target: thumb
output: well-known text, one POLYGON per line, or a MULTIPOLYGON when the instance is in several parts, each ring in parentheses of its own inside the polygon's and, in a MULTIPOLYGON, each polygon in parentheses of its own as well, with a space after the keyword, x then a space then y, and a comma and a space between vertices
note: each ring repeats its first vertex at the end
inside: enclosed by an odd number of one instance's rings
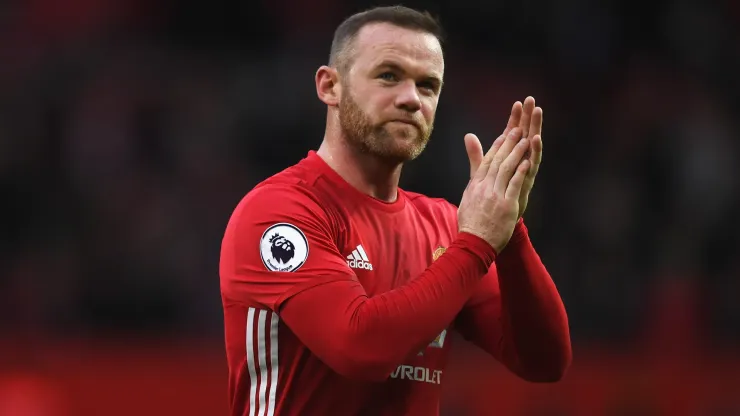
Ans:
POLYGON ((480 141, 475 134, 469 133, 464 136, 465 147, 469 159, 470 165, 470 177, 472 178, 477 171, 483 160, 484 156, 483 149, 480 141))

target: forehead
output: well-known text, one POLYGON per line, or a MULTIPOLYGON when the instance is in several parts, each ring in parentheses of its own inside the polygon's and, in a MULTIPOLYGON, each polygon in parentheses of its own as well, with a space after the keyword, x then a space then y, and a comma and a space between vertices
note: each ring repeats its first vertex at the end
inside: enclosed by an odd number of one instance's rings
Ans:
POLYGON ((431 72, 441 77, 444 70, 444 61, 441 45, 434 35, 427 33, 403 28, 385 23, 373 23, 362 28, 354 42, 354 57, 356 66, 365 67, 373 67, 385 61, 392 60, 401 65, 415 67, 426 72, 431 72))

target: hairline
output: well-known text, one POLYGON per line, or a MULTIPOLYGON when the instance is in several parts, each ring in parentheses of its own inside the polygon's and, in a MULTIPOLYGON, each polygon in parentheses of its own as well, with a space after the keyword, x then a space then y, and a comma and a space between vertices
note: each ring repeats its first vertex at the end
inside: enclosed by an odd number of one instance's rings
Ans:
POLYGON ((350 68, 354 65, 357 50, 356 43, 363 30, 370 26, 384 24, 413 32, 431 35, 436 39, 440 47, 443 47, 445 34, 438 17, 434 16, 427 11, 423 11, 400 5, 393 6, 380 6, 357 13, 344 20, 335 30, 331 46, 329 65, 341 72, 350 68))
POLYGON ((392 22, 380 21, 372 21, 366 23, 359 28, 356 33, 349 36, 341 43, 339 48, 332 61, 328 64, 335 68, 341 73, 348 71, 353 65, 355 61, 357 51, 356 42, 365 28, 375 25, 381 25, 385 24, 397 28, 417 33, 424 34, 434 37, 441 46, 441 41, 438 36, 431 32, 422 28, 411 28, 396 24, 392 22))

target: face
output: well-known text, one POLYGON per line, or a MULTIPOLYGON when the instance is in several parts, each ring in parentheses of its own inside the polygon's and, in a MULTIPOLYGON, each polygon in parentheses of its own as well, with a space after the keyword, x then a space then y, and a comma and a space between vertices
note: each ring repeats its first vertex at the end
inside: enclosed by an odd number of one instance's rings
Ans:
POLYGON ((443 56, 440 44, 433 35, 401 28, 387 24, 372 24, 363 28, 355 40, 351 66, 340 75, 341 95, 338 106, 340 125, 347 140, 360 151, 374 155, 391 163, 400 163, 414 159, 423 151, 431 135, 442 82, 444 67, 443 56))

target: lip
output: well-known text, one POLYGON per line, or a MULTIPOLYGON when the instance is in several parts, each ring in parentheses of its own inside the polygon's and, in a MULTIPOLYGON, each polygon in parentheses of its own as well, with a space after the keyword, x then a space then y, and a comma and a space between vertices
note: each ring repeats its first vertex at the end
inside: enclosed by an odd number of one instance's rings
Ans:
POLYGON ((417 122, 410 120, 394 119, 396 120, 392 120, 392 122, 396 122, 405 124, 413 126, 417 128, 417 129, 421 129, 421 127, 417 122))

